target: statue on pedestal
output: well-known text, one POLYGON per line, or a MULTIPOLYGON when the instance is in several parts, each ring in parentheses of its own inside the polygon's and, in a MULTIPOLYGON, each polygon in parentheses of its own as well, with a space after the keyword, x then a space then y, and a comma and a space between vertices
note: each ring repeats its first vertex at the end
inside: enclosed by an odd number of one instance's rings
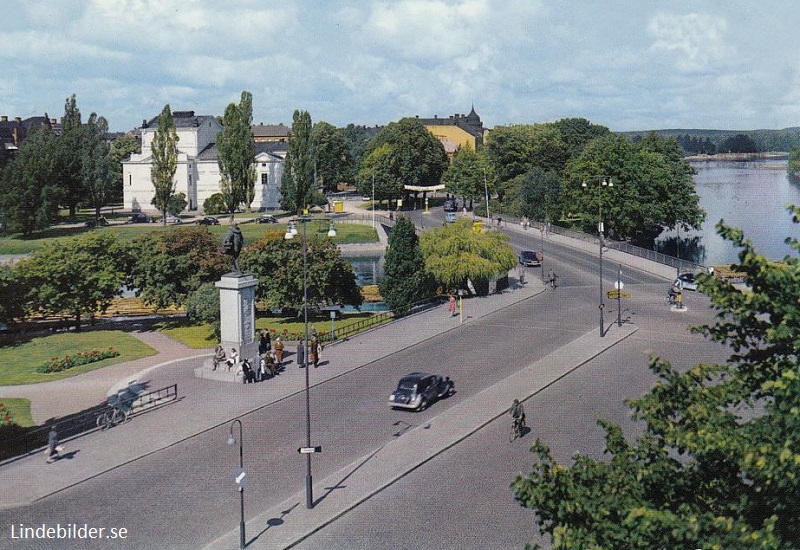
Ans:
POLYGON ((244 243, 244 239, 237 223, 233 222, 224 238, 222 245, 225 254, 231 257, 231 270, 235 273, 241 273, 238 261, 239 256, 244 243))

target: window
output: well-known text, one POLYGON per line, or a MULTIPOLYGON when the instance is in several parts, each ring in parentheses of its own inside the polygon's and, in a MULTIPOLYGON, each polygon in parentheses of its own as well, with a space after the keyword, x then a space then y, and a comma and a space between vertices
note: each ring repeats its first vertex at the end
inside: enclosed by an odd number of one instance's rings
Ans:
POLYGON ((266 173, 262 173, 261 176, 261 183, 262 185, 266 186, 268 185, 269 175, 266 173))

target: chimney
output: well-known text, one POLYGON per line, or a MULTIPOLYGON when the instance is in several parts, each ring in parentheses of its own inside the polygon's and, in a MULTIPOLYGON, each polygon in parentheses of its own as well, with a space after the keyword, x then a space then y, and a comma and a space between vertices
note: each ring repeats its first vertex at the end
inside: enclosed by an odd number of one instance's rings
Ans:
POLYGON ((50 119, 50 123, 53 125, 57 124, 58 123, 57 119, 53 118, 54 119, 50 119))
POLYGON ((16 122, 20 122, 22 121, 21 117, 17 116, 16 118, 15 116, 15 120, 16 122))
POLYGON ((0 116, 0 121, 4 122, 8 122, 8 116, 4 115, 3 114, 1 118, 0 116))

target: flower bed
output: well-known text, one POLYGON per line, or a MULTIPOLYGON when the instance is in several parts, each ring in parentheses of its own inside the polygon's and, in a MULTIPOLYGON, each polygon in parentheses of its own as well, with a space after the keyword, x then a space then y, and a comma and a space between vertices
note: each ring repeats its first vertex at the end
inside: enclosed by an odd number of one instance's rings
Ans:
POLYGON ((51 373, 60 372, 78 366, 100 361, 106 359, 116 357, 121 354, 111 347, 106 350, 99 350, 95 349, 90 352, 79 352, 73 355, 62 358, 55 357, 36 368, 37 372, 46 373, 51 373))
POLYGON ((13 421, 13 417, 11 413, 7 407, 2 403, 0 403, 0 426, 10 425, 14 423, 13 421))

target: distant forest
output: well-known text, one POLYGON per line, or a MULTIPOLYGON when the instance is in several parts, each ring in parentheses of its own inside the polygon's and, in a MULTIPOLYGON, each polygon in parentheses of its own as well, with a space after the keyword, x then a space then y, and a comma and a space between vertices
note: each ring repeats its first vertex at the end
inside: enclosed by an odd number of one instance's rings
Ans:
POLYGON ((676 138, 687 156, 691 155, 725 153, 789 152, 800 147, 800 127, 794 127, 777 130, 754 130, 744 131, 681 129, 658 130, 643 132, 622 132, 636 142, 649 133, 676 138))

